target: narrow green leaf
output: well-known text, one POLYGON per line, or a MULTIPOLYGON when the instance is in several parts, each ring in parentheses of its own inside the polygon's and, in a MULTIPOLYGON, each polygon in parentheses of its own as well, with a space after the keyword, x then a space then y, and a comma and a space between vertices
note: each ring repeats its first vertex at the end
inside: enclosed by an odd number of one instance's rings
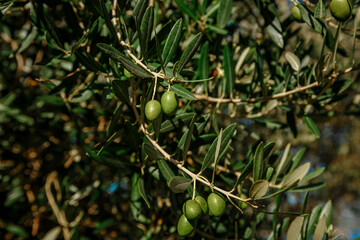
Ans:
POLYGON ((254 182, 258 181, 261 177, 263 172, 263 164, 264 166, 263 157, 263 142, 261 142, 257 147, 255 152, 254 159, 253 176, 254 182))
POLYGON ((293 70, 297 72, 301 71, 300 70, 300 59, 294 54, 292 52, 286 51, 285 53, 285 57, 288 62, 293 70))
POLYGON ((314 30, 319 33, 323 35, 324 35, 326 31, 326 27, 323 20, 321 19, 317 19, 314 17, 313 16, 312 12, 305 6, 302 4, 297 4, 298 7, 300 11, 302 18, 304 21, 306 23, 314 30))
POLYGON ((300 149, 295 155, 292 159, 292 164, 290 169, 289 172, 290 173, 296 168, 297 168, 304 155, 306 151, 306 148, 304 147, 300 149))
POLYGON ((228 31, 226 29, 217 27, 217 26, 209 24, 206 24, 207 29, 209 29, 209 30, 221 35, 227 35, 228 33, 228 31))
POLYGON ((270 38, 278 47, 283 48, 284 46, 284 42, 282 34, 282 30, 281 23, 278 17, 275 3, 270 1, 257 1, 258 8, 259 8, 261 13, 264 17, 265 23, 265 29, 267 33, 268 33, 270 38))
POLYGON ((320 19, 325 17, 326 15, 326 9, 325 5, 324 5, 322 0, 319 0, 316 7, 315 12, 314 14, 315 18, 320 18, 320 19))
POLYGON ((295 218, 290 225, 287 232, 287 236, 286 239, 289 240, 298 240, 299 236, 300 237, 302 226, 304 221, 304 217, 300 216, 299 216, 295 218))
POLYGON ((320 132, 317 127, 316 125, 310 117, 305 115, 304 117, 303 115, 303 119, 308 129, 318 138, 320 138, 320 132))
POLYGON ((120 99, 123 102, 129 105, 130 105, 129 95, 128 91, 128 87, 129 87, 127 82, 117 79, 115 79, 111 82, 113 91, 116 97, 120 99))
POLYGON ((202 37, 202 33, 200 32, 196 35, 195 35, 186 47, 179 61, 179 66, 177 69, 177 73, 180 73, 181 71, 185 66, 192 58, 193 56, 196 52, 201 42, 202 37))
POLYGON ((255 200, 261 199, 267 192, 269 187, 269 182, 265 180, 260 180, 256 182, 251 186, 249 193, 249 197, 255 200))
POLYGON ((323 168, 320 168, 310 173, 304 177, 301 181, 301 183, 304 183, 309 181, 319 176, 325 171, 325 167, 321 167, 323 168))
POLYGON ((19 54, 29 47, 33 42, 35 38, 39 35, 38 32, 38 30, 36 26, 34 26, 31 28, 31 32, 28 34, 27 34, 26 38, 21 41, 21 45, 19 47, 15 52, 15 54, 19 54))
POLYGON ((144 13, 146 10, 149 3, 148 4, 148 0, 137 0, 133 13, 134 18, 135 18, 141 21, 142 17, 143 17, 144 13))
POLYGON ((153 122, 155 133, 156 142, 159 138, 159 136, 162 122, 163 114, 164 113, 160 112, 160 116, 155 120, 153 122))
POLYGON ((195 114, 196 113, 181 113, 183 114, 176 115, 173 119, 164 121, 161 125, 160 133, 163 133, 168 132, 178 127, 183 125, 192 120, 192 119, 195 114))
POLYGON ((319 183, 307 184, 309 185, 300 186, 293 188, 289 191, 293 192, 297 192, 314 191, 320 189, 326 186, 326 184, 322 182, 317 182, 319 183))
POLYGON ((315 231, 313 236, 313 240, 323 240, 324 235, 326 231, 326 215, 323 215, 318 222, 316 226, 315 231))
POLYGON ((205 79, 209 77, 209 43, 207 42, 201 46, 199 63, 198 65, 199 79, 205 79))
POLYGON ((195 124, 195 119, 196 115, 194 115, 190 123, 189 130, 186 136, 185 142, 184 144, 184 148, 182 154, 182 159, 185 160, 187 155, 188 150, 190 146, 191 139, 192 137, 195 124))
POLYGON ((239 176, 233 188, 233 189, 237 189, 236 188, 246 177, 252 170, 253 168, 253 164, 254 158, 252 158, 247 164, 239 176))
POLYGON ((225 28, 229 20, 231 13, 233 2, 232 0, 220 0, 220 6, 217 13, 217 26, 220 28, 225 28))
POLYGON ((274 171, 274 168, 270 167, 269 167, 266 172, 266 180, 270 181, 271 178, 274 171))
MULTIPOLYGON (((211 165, 214 161, 216 148, 219 137, 219 135, 213 142, 208 150, 207 154, 206 154, 204 159, 202 165, 200 172, 202 172, 211 165)), ((236 125, 235 123, 230 125, 223 131, 221 144, 220 151, 220 152, 224 152, 223 151, 231 139, 236 129, 236 125)))
POLYGON ((27 238, 29 237, 29 233, 22 227, 17 225, 11 224, 10 224, 5 227, 5 229, 6 231, 21 237, 23 238, 27 238))
POLYGON ((197 100, 197 99, 190 91, 178 84, 172 84, 170 88, 173 91, 180 97, 181 97, 187 100, 197 100))
POLYGON ((197 20, 196 10, 195 12, 195 10, 190 8, 186 3, 185 0, 175 0, 175 1, 179 7, 184 13, 190 17, 195 20, 197 20))
POLYGON ((284 187, 279 190, 278 191, 266 196, 265 196, 260 199, 267 199, 278 195, 282 193, 287 191, 295 186, 300 182, 298 181, 294 181, 296 182, 292 182, 294 183, 290 185, 284 187))
POLYGON ((141 21, 140 28, 142 40, 144 43, 144 50, 143 55, 146 61, 148 57, 148 48, 152 32, 153 28, 154 16, 154 10, 152 6, 149 6, 146 10, 144 15, 141 21))
POLYGON ((99 0, 100 2, 100 3, 102 14, 105 20, 106 25, 109 30, 111 34, 114 38, 117 38, 117 35, 114 27, 111 21, 111 19, 105 4, 105 0, 99 0))
POLYGON ((326 216, 326 227, 329 227, 330 226, 333 214, 333 206, 331 200, 328 200, 324 207, 323 208, 321 212, 320 217, 321 219, 324 216, 326 216))
POLYGON ((165 65, 165 68, 169 61, 171 61, 176 52, 176 50, 179 46, 179 43, 182 37, 182 19, 180 18, 174 25, 171 30, 167 38, 163 49, 162 56, 164 67, 165 65))
POLYGON ((275 183, 277 178, 281 172, 283 168, 283 166, 284 166, 289 153, 291 145, 292 144, 288 143, 285 148, 283 155, 277 167, 276 168, 276 173, 273 178, 272 181, 274 183, 275 183))
POLYGON ((212 182, 213 182, 216 169, 216 166, 219 160, 220 149, 222 140, 222 136, 223 130, 221 129, 219 134, 218 139, 216 146, 214 160, 214 162, 213 177, 212 182))
POLYGON ((156 49, 158 57, 162 70, 166 77, 165 67, 163 63, 163 61, 161 53, 159 40, 157 35, 156 30, 154 31, 155 35, 154 34, 156 49))
POLYGON ((210 115, 204 115, 196 121, 195 125, 194 134, 195 136, 199 136, 202 132, 210 118, 210 115))
POLYGON ((306 213, 307 201, 308 201, 309 191, 307 191, 304 197, 303 204, 302 203, 301 213, 304 214, 306 213))
POLYGON ((171 190, 175 193, 180 193, 185 191, 189 186, 192 182, 192 180, 181 176, 175 176, 170 179, 168 184, 171 190))
POLYGON ((275 146, 275 142, 271 142, 267 144, 264 146, 263 153, 263 155, 264 159, 268 157, 269 157, 269 156, 271 152, 275 146))
POLYGON ((305 176, 308 172, 310 168, 310 162, 307 162, 294 170, 293 172, 288 175, 287 176, 283 181, 282 186, 287 186, 291 185, 295 182, 297 181, 301 181, 305 176))
POLYGON ((147 205, 149 209, 150 207, 150 202, 147 196, 145 189, 144 182, 144 180, 141 176, 138 181, 138 189, 140 193, 141 196, 147 205))
POLYGON ((307 223, 306 234, 307 238, 305 239, 310 239, 310 237, 314 232, 316 227, 316 223, 318 222, 320 216, 321 210, 321 205, 316 205, 311 211, 311 213, 309 217, 309 219, 307 223))
POLYGON ((225 45, 223 53, 223 64, 226 81, 226 88, 231 98, 233 97, 233 94, 235 82, 235 69, 232 52, 230 47, 227 43, 227 45, 225 45))
POLYGON ((130 59, 125 56, 118 51, 118 50, 111 46, 103 43, 100 43, 96 45, 108 56, 112 58, 117 61, 121 62, 126 69, 133 74, 139 77, 144 78, 150 78, 153 76, 152 75, 141 67, 137 65, 130 59))
POLYGON ((182 152, 184 149, 185 141, 186 141, 189 130, 190 129, 186 129, 184 133, 178 143, 177 148, 181 150, 182 152))
POLYGON ((117 107, 114 112, 113 117, 111 119, 107 128, 107 137, 109 137, 115 133, 119 124, 118 123, 121 119, 123 113, 123 109, 124 105, 123 103, 118 106, 117 107))
POLYGON ((164 157, 160 152, 156 150, 152 144, 147 142, 144 142, 143 145, 144 149, 146 153, 149 157, 152 160, 156 160, 156 161, 160 159, 164 159, 164 157))
POLYGON ((171 168, 169 166, 164 159, 160 159, 156 162, 158 163, 158 168, 159 166, 160 171, 166 180, 167 182, 168 183, 172 177, 176 176, 175 175, 171 168))

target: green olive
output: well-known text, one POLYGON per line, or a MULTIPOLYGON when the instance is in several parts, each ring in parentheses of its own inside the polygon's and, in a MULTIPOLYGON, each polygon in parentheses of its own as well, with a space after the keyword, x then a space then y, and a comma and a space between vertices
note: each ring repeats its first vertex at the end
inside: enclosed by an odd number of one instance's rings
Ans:
POLYGON ((187 219, 192 220, 193 220, 199 217, 202 213, 202 209, 200 205, 197 201, 193 200, 188 200, 184 203, 183 208, 183 213, 186 217, 187 219))
POLYGON ((194 230, 195 224, 188 220, 185 216, 186 215, 181 215, 181 216, 178 222, 177 227, 178 234, 181 236, 186 236, 188 235, 194 230))
POLYGON ((179 104, 178 99, 174 91, 166 91, 162 96, 161 100, 161 104, 163 112, 167 115, 171 115, 174 114, 179 104))
POLYGON ((126 78, 130 79, 128 78, 134 78, 134 75, 126 69, 124 69, 124 76, 125 74, 126 78))
POLYGON ((199 196, 196 196, 195 199, 195 201, 197 201, 201 207, 202 211, 203 214, 207 214, 208 212, 208 206, 206 201, 203 197, 199 196))
POLYGON ((211 193, 208 197, 207 201, 210 213, 215 216, 220 216, 224 213, 226 206, 226 204, 223 198, 219 195, 215 193, 211 193))
POLYGON ((332 0, 330 3, 330 10, 332 15, 336 20, 340 22, 344 22, 348 20, 350 18, 352 10, 352 6, 349 0, 332 0))
POLYGON ((299 8, 297 8, 299 7, 295 5, 292 9, 291 14, 292 12, 292 16, 295 17, 293 18, 300 22, 303 22, 302 16, 299 8))
MULTIPOLYGON (((239 201, 238 205, 241 209, 245 210, 248 206, 249 205, 241 201, 239 201)), ((240 196, 240 198, 246 199, 248 197, 243 193, 241 193, 240 196)))
POLYGON ((151 121, 152 121, 158 118, 161 112, 161 104, 156 100, 151 100, 146 104, 145 109, 145 114, 147 119, 151 121))

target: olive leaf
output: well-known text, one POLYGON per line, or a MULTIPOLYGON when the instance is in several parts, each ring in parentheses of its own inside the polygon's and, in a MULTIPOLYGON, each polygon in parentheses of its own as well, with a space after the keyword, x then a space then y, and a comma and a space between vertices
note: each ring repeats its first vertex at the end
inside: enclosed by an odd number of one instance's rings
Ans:
POLYGON ((163 64, 165 66, 165 68, 169 61, 171 61, 173 56, 174 56, 179 45, 179 43, 182 37, 182 19, 180 18, 174 25, 171 30, 166 40, 163 50, 162 54, 163 64))
POLYGON ((292 221, 288 229, 286 237, 287 240, 298 240, 299 237, 301 233, 302 227, 304 221, 304 217, 302 216, 298 216, 292 221))
POLYGON ((269 187, 269 182, 265 180, 259 180, 253 184, 252 185, 249 192, 249 197, 255 200, 261 199, 267 192, 269 187))
POLYGON ((117 61, 121 62, 126 69, 133 74, 139 77, 145 78, 149 78, 153 76, 152 75, 141 67, 134 63, 133 61, 122 54, 116 49, 113 47, 107 44, 103 43, 98 43, 97 46, 108 56, 112 58, 117 61))
MULTIPOLYGON (((211 165, 214 161, 216 148, 219 137, 219 135, 213 142, 207 152, 203 161, 202 166, 200 172, 202 172, 211 165)), ((221 143, 219 151, 221 154, 225 150, 227 145, 231 139, 235 132, 236 128, 236 124, 234 123, 229 126, 222 132, 222 136, 221 143)))
POLYGON ((169 180, 168 185, 173 192, 176 193, 180 193, 185 191, 189 186, 192 182, 192 180, 181 176, 174 176, 169 180))
POLYGON ((190 61, 197 50, 201 42, 202 37, 202 33, 200 31, 198 34, 194 36, 186 47, 179 61, 179 65, 176 71, 178 73, 182 72, 181 71, 189 61, 190 61))

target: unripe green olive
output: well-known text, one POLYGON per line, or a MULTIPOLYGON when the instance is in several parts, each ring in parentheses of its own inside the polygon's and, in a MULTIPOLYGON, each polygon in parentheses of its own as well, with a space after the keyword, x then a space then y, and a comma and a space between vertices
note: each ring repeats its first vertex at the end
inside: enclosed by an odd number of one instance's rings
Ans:
POLYGON ((174 114, 179 104, 178 99, 174 91, 166 91, 162 96, 161 100, 161 104, 163 112, 167 115, 171 115, 174 114))
POLYGON ((184 203, 183 208, 183 213, 186 217, 187 219, 192 220, 193 220, 201 216, 202 212, 202 209, 200 205, 197 201, 193 200, 188 200, 184 203))
POLYGON ((204 214, 207 214, 208 212, 208 205, 206 201, 203 197, 199 196, 196 196, 195 198, 195 202, 196 200, 199 204, 202 210, 203 215, 204 214))
POLYGON ((219 195, 215 193, 211 193, 208 197, 207 201, 210 213, 215 216, 220 216, 224 213, 226 206, 226 204, 223 198, 219 195))
POLYGON ((291 14, 292 12, 292 16, 295 17, 293 18, 300 22, 303 22, 302 16, 299 8, 297 8, 299 7, 295 5, 292 9, 291 14))
POLYGON ((332 0, 330 3, 330 10, 332 15, 336 20, 340 22, 344 22, 348 20, 351 15, 352 7, 352 6, 349 0, 332 0))
POLYGON ((182 236, 186 236, 190 234, 194 229, 195 225, 196 224, 192 222, 187 219, 183 213, 180 218, 177 225, 177 230, 179 235, 182 236))
MULTIPOLYGON (((238 205, 241 209, 245 210, 248 206, 249 205, 241 201, 239 201, 238 205)), ((248 197, 243 193, 241 193, 240 196, 240 198, 246 199, 248 197)))
POLYGON ((158 118, 161 112, 161 104, 156 100, 151 100, 146 104, 145 109, 145 114, 147 119, 151 121, 152 121, 158 118))
POLYGON ((124 74, 126 77, 127 78, 134 78, 134 75, 126 69, 124 69, 124 74))

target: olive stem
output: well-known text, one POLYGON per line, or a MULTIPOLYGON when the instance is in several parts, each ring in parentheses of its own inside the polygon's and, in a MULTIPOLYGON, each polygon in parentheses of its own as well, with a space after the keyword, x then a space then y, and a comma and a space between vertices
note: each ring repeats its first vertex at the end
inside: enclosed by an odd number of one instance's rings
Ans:
POLYGON ((157 87, 157 76, 155 76, 155 81, 154 79, 155 82, 153 91, 152 100, 154 100, 157 87))
POLYGON ((193 178, 193 191, 192 200, 196 199, 195 198, 196 192, 196 178, 193 178))
POLYGON ((342 23, 340 22, 339 21, 338 26, 335 37, 335 43, 333 57, 332 61, 333 63, 333 69, 335 72, 336 63, 336 59, 337 51, 339 40, 341 27, 342 23))
POLYGON ((170 154, 169 154, 154 140, 150 137, 150 135, 144 127, 145 126, 141 125, 140 129, 144 134, 149 141, 154 147, 156 149, 164 156, 165 160, 167 160, 175 165, 180 170, 188 175, 192 178, 195 179, 205 185, 210 187, 213 190, 215 190, 220 193, 228 197, 235 199, 239 201, 244 202, 249 205, 253 208, 256 209, 260 207, 250 202, 252 198, 249 198, 245 199, 235 195, 228 191, 222 189, 222 188, 212 185, 209 181, 205 180, 196 174, 189 170, 180 163, 173 159, 170 154))

